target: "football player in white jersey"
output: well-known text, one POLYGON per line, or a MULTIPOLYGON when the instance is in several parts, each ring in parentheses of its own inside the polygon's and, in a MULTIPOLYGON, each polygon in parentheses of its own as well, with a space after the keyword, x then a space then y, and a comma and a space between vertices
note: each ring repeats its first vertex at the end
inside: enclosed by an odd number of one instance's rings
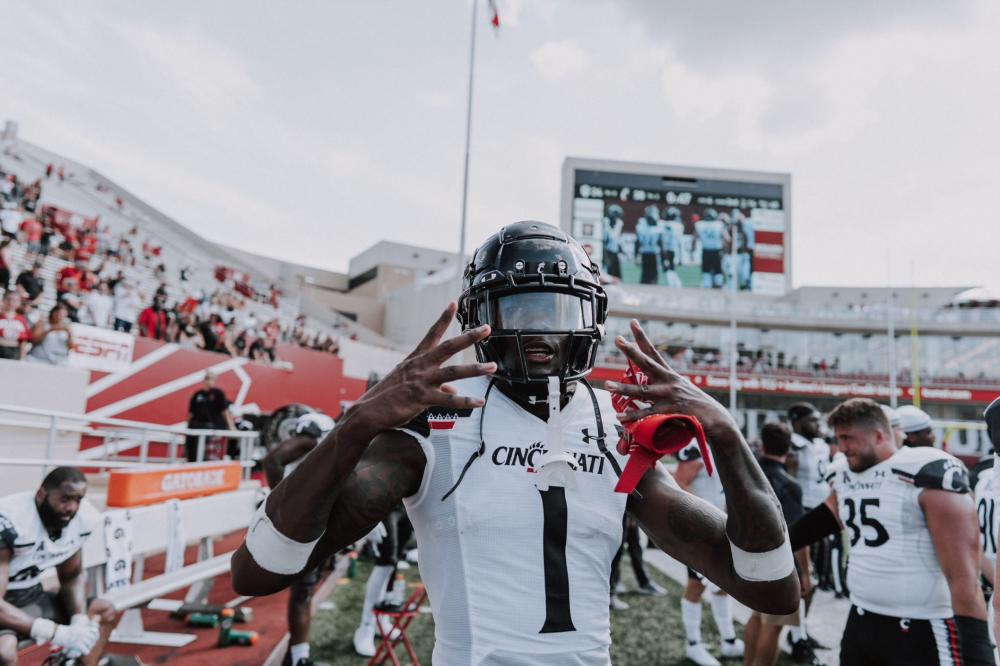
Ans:
POLYGON ((968 476, 963 463, 934 447, 896 447, 889 423, 880 405, 868 399, 854 397, 838 406, 826 417, 846 458, 846 465, 837 464, 830 470, 832 492, 825 502, 791 526, 793 549, 839 530, 843 524, 851 534, 848 582, 852 607, 841 644, 840 659, 843 666, 859 664, 921 666, 934 664, 994 665, 986 621, 986 607, 979 586, 979 549, 975 510, 969 497, 968 476))
POLYGON ((931 418, 926 412, 912 405, 904 405, 897 409, 901 424, 901 428, 904 434, 904 446, 917 447, 933 447, 936 441, 931 418))
MULTIPOLYGON (((719 661, 712 656, 701 641, 702 598, 706 589, 705 580, 696 569, 689 567, 687 583, 681 599, 682 620, 687 638, 686 658, 701 666, 719 666, 719 661)), ((709 475, 697 443, 693 442, 677 453, 678 464, 673 474, 681 488, 709 502, 722 511, 726 511, 725 494, 718 475, 709 475)), ((743 656, 744 650, 743 640, 737 639, 733 622, 731 597, 710 582, 709 604, 721 638, 720 653, 723 658, 738 658, 743 656)))
MULTIPOLYGON (((270 489, 276 487, 282 479, 288 476, 335 426, 335 421, 329 416, 320 412, 310 412, 298 417, 292 431, 292 436, 272 448, 261 463, 270 489)), ((287 617, 290 638, 289 647, 284 659, 285 666, 313 666, 314 662, 310 659, 309 639, 312 613, 311 606, 314 587, 321 577, 322 562, 291 584, 287 608, 287 617)))
MULTIPOLYGON (((997 517, 996 512, 997 492, 994 468, 994 453, 993 448, 974 465, 969 474, 970 486, 973 490, 979 522, 981 554, 981 573, 984 579, 989 582, 989 586, 984 586, 984 592, 988 593, 987 600, 988 605, 993 603, 993 583, 995 579, 997 552, 997 517)), ((995 646, 995 629, 991 615, 989 619, 990 637, 995 646)))
POLYGON ((37 492, 26 491, 0 498, 0 666, 16 665, 18 641, 30 638, 62 649, 65 656, 76 656, 86 666, 96 664, 116 619, 113 605, 98 598, 87 607, 85 592, 85 576, 82 563, 82 545, 100 521, 100 513, 84 498, 87 488, 86 479, 79 469, 72 467, 58 467, 47 474, 37 492), (54 567, 58 575, 59 593, 49 593, 42 589, 41 578, 43 571, 54 567))
POLYGON ((534 221, 505 226, 477 249, 466 271, 458 312, 464 333, 440 343, 457 310, 451 303, 414 351, 346 412, 311 456, 277 487, 257 514, 232 563, 233 587, 239 594, 269 594, 288 586, 305 568, 364 535, 403 500, 420 542, 421 571, 434 615, 436 636, 433 661, 438 666, 607 666, 610 662, 610 564, 621 542, 626 509, 661 548, 749 606, 771 613, 789 613, 799 605, 799 585, 777 500, 729 413, 717 402, 668 367, 635 321, 631 324, 636 343, 616 338, 617 347, 650 379, 647 385, 608 384, 608 388, 646 404, 617 415, 609 394, 588 385, 608 306, 597 268, 577 242, 555 227, 534 221), (616 419, 628 425, 653 415, 679 413, 695 416, 704 427, 730 507, 729 515, 681 490, 661 464, 651 463, 632 495, 614 492, 625 457, 615 449, 616 419), (450 357, 474 345, 480 362, 441 367, 450 357))
MULTIPOLYGON (((987 433, 993 448, 993 459, 991 484, 984 489, 984 495, 990 498, 986 512, 989 523, 988 528, 984 529, 983 540, 989 539, 989 547, 984 546, 984 551, 992 551, 993 576, 992 580, 994 593, 991 602, 990 623, 992 640, 996 643, 997 607, 996 592, 1000 583, 1000 577, 997 573, 996 558, 996 539, 1000 531, 1000 512, 995 512, 994 507, 1000 494, 1000 479, 996 473, 1000 467, 997 460, 1000 454, 1000 398, 996 398, 987 408, 984 412, 984 418, 987 428, 987 433)), ((1000 651, 995 649, 997 661, 1000 664, 1000 651)))

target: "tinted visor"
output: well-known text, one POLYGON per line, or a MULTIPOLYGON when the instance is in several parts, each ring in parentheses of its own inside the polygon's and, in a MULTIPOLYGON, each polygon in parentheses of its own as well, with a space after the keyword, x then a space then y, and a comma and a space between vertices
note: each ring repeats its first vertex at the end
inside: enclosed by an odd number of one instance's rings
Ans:
POLYGON ((583 299, 575 295, 558 292, 527 292, 502 296, 496 299, 492 326, 499 330, 565 331, 587 328, 593 326, 593 309, 591 301, 583 299))

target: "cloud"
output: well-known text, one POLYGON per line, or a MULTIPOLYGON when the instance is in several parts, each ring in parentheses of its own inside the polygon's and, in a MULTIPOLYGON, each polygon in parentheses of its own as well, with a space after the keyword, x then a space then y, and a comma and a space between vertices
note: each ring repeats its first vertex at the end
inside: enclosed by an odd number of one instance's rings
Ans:
POLYGON ((151 25, 122 21, 112 27, 130 48, 135 62, 144 68, 158 88, 159 95, 174 102, 202 121, 209 120, 218 131, 230 127, 233 119, 241 116, 260 99, 261 89, 248 66, 237 55, 214 40, 204 37, 193 29, 175 30, 158 28, 151 25))
POLYGON ((454 93, 441 90, 427 90, 417 94, 416 101, 423 106, 436 110, 454 110, 457 106, 457 99, 454 93))
POLYGON ((874 34, 890 29, 924 26, 942 29, 965 23, 975 5, 975 0, 956 0, 946 3, 935 0, 884 0, 874 3, 867 0, 842 0, 838 2, 802 2, 795 0, 761 0, 741 3, 667 2, 663 0, 630 0, 620 5, 626 17, 642 27, 653 41, 672 44, 688 64, 711 70, 735 70, 758 67, 763 64, 774 66, 788 66, 817 57, 846 36, 868 33, 874 34))
POLYGON ((551 82, 557 81, 586 67, 588 60, 586 53, 582 50, 575 40, 570 38, 559 41, 549 42, 531 52, 530 59, 544 78, 551 82))

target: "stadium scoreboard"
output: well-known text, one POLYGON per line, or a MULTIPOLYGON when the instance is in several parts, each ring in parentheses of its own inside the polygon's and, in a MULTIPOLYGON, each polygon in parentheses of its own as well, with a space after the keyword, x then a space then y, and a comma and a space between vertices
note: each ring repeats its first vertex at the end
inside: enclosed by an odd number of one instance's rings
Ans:
POLYGON ((567 158, 563 165, 561 215, 562 229, 579 240, 609 278, 626 284, 649 284, 667 287, 731 289, 735 283, 738 291, 777 296, 790 291, 790 174, 701 168, 573 158, 567 158))

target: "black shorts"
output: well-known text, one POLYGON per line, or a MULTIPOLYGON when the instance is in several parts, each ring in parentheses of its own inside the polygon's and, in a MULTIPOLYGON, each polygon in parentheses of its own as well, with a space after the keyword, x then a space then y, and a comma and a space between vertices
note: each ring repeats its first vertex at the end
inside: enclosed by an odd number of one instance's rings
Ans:
POLYGON ((963 663, 957 628, 952 618, 931 620, 907 619, 876 614, 852 606, 841 643, 840 666, 949 666, 963 663))
MULTIPOLYGON (((4 601, 13 605, 32 617, 49 619, 59 624, 66 624, 69 620, 68 615, 56 594, 45 591, 40 583, 30 588, 15 590, 8 590, 4 597, 4 601)), ((25 640, 31 637, 18 634, 15 630, 11 629, 0 628, 0 635, 17 635, 19 640, 25 640)))
POLYGON ((605 255, 605 262, 608 275, 621 278, 621 265, 620 258, 617 252, 607 252, 605 255))
POLYGON ((674 251, 669 250, 664 253, 664 269, 668 271, 676 270, 676 256, 674 251))
POLYGON ((376 565, 385 566, 394 566, 403 555, 403 550, 413 534, 413 529, 404 509, 399 508, 392 511, 383 521, 386 532, 386 536, 377 544, 372 545, 376 565))
POLYGON ((702 273, 708 273, 713 275, 722 273, 722 255, 721 250, 703 250, 702 255, 702 273))

